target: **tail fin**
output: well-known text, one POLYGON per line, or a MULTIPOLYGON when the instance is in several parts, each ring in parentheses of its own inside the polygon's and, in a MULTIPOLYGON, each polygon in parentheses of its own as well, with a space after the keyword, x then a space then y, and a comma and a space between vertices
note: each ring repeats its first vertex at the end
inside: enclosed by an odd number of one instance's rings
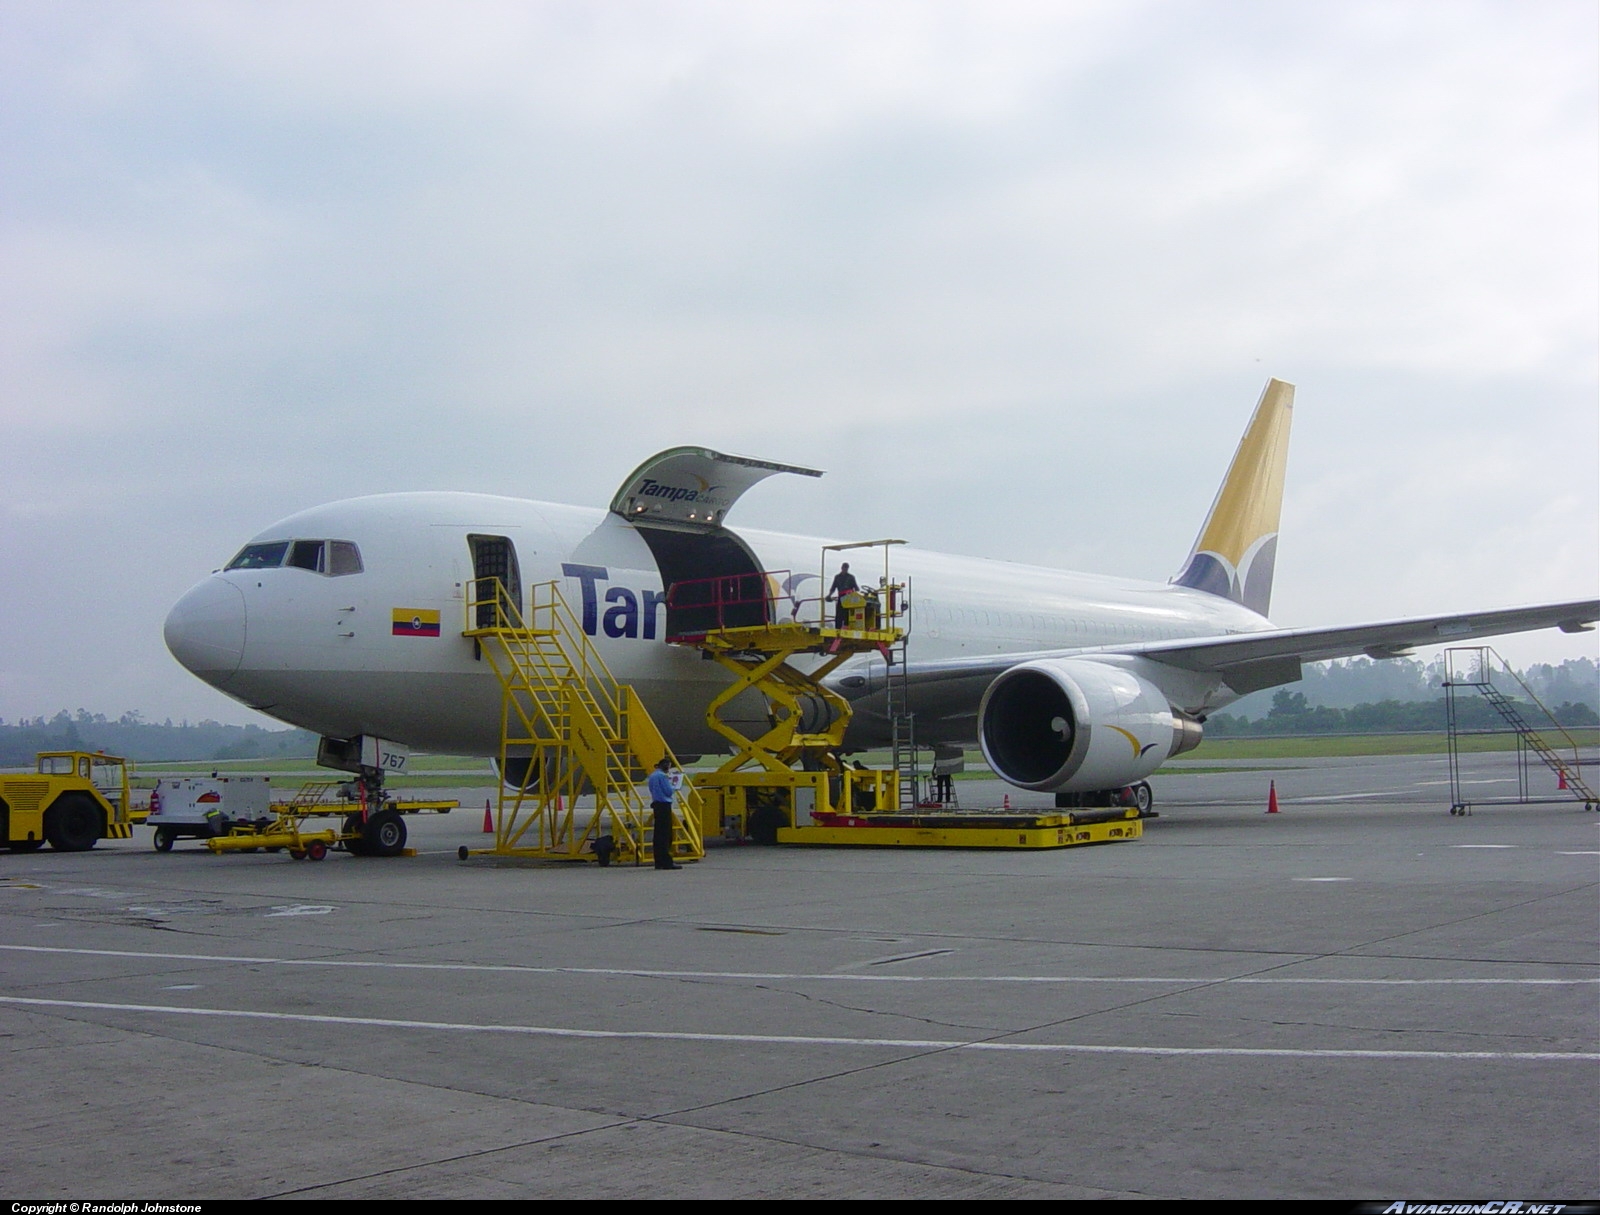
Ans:
POLYGON ((1269 609, 1295 386, 1272 378, 1264 389, 1254 415, 1241 440, 1227 474, 1185 565, 1171 582, 1228 598, 1264 616, 1269 609))

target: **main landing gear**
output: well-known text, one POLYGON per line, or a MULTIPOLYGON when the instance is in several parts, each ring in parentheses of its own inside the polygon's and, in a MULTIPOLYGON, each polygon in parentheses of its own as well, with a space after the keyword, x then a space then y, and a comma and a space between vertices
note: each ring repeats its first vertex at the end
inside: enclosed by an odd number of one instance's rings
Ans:
POLYGON ((403 816, 385 798, 382 770, 363 767, 359 779, 362 801, 369 809, 363 814, 353 814, 347 817, 343 825, 343 841, 345 849, 353 855, 373 857, 390 857, 403 855, 407 840, 407 828, 403 816))
POLYGON ((1070 809, 1100 807, 1131 807, 1136 809, 1141 817, 1155 817, 1153 810, 1153 792, 1148 782, 1141 781, 1132 785, 1114 789, 1067 793, 1058 792, 1054 796, 1054 804, 1059 809, 1070 809))

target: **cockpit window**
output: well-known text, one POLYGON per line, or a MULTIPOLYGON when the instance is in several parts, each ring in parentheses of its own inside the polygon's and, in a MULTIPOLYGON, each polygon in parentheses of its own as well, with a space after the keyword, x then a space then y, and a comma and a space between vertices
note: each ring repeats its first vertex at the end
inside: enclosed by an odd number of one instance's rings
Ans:
POLYGON ((352 542, 334 540, 328 542, 328 552, 326 572, 331 576, 339 576, 364 572, 359 548, 352 542))
POLYGON ((362 573, 364 568, 358 546, 352 542, 335 540, 293 540, 248 545, 226 566, 227 570, 245 569, 250 570, 287 566, 333 577, 362 573))
POLYGON ((324 568, 324 541, 295 540, 292 545, 287 562, 289 566, 320 573, 324 568))
POLYGON ((225 568, 229 570, 240 569, 257 569, 276 568, 280 566, 289 547, 289 542, 283 541, 247 545, 225 568))

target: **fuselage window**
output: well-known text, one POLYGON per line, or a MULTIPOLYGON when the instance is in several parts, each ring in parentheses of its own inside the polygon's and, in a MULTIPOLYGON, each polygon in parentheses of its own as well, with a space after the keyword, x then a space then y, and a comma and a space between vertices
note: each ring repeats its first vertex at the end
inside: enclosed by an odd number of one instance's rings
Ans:
POLYGON ((319 573, 323 571, 324 543, 320 541, 297 540, 293 542, 287 562, 288 566, 319 573))
POLYGON ((229 570, 240 569, 256 569, 277 568, 282 564, 289 547, 288 541, 247 545, 225 568, 229 570))
POLYGON ((361 573, 364 569, 358 546, 351 542, 333 540, 328 542, 327 574, 334 577, 361 573))

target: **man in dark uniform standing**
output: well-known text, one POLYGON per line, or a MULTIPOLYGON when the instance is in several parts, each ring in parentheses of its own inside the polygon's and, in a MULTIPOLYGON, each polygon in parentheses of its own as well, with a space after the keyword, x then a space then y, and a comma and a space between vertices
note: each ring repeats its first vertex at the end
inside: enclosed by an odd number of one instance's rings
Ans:
POLYGON ((845 629, 846 611, 843 601, 845 595, 859 590, 856 578, 850 572, 849 563, 842 563, 840 570, 833 580, 827 595, 827 601, 837 601, 835 616, 835 629, 845 629))

